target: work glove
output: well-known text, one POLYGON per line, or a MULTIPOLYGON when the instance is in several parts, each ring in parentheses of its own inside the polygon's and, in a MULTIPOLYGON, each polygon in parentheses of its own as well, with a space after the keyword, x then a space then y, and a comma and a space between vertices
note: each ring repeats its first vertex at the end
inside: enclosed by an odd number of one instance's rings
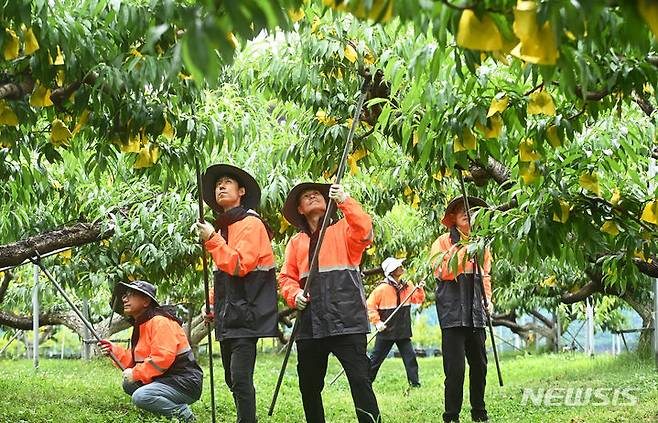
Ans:
POLYGON ((380 321, 375 324, 375 327, 378 332, 382 332, 386 329, 386 325, 382 322, 380 321))
POLYGON ((134 383, 133 372, 133 368, 126 368, 123 372, 123 380, 128 383, 134 383))
POLYGON ((214 313, 212 310, 205 314, 204 319, 204 323, 208 326, 212 325, 214 321, 214 313))
POLYGON ((191 231, 196 233, 200 238, 204 242, 211 238, 215 231, 213 225, 207 222, 202 223, 200 222, 196 222, 191 226, 191 231))
POLYGON ((296 309, 297 309, 301 311, 305 309, 308 304, 310 300, 310 298, 305 296, 303 291, 301 291, 296 295, 295 299, 295 303, 296 309))
POLYGON ((111 351, 112 351, 112 344, 110 341, 103 339, 97 343, 97 347, 99 348, 100 352, 102 355, 109 356, 111 351))
POLYGON ((340 184, 332 184, 329 191, 329 198, 333 200, 337 203, 340 204, 344 202, 347 199, 348 195, 340 184))
POLYGON ((487 306, 487 312, 490 316, 493 315, 494 311, 494 306, 493 302, 489 300, 487 306))

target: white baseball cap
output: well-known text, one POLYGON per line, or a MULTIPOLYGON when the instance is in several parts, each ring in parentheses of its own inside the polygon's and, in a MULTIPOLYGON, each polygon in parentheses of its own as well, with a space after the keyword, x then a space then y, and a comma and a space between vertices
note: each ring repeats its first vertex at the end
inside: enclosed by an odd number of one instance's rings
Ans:
POLYGON ((404 261, 404 259, 399 259, 392 257, 388 257, 383 261, 381 266, 384 273, 384 276, 387 277, 394 271, 402 265, 404 261))

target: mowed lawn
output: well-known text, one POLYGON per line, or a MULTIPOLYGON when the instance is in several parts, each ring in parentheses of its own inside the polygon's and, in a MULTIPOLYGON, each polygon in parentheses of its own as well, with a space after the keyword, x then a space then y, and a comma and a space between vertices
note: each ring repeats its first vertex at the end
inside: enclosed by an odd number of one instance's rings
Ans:
MULTIPOLYGON (((588 357, 581 355, 564 354, 532 356, 506 356, 502 362, 505 387, 498 387, 494 365, 490 364, 486 399, 492 422, 658 422, 658 374, 652 361, 641 361, 633 355, 588 357), (588 405, 575 406, 555 405, 536 405, 531 401, 522 402, 524 389, 533 389, 534 393, 551 388, 559 388, 553 392, 564 392, 569 388, 606 388, 600 396, 616 388, 628 390, 636 399, 636 404, 630 405, 627 397, 622 396, 618 405, 597 405, 602 401, 595 396, 588 405)), ((121 389, 121 374, 105 359, 97 359, 90 362, 76 361, 42 360, 38 372, 33 371, 31 360, 0 360, 0 422, 51 422, 55 423, 84 422, 150 422, 163 421, 136 409, 121 389)), ((441 358, 419 358, 422 387, 409 391, 401 359, 387 359, 374 386, 385 422, 440 422, 443 409, 443 378, 441 358)), ((296 358, 292 355, 274 416, 269 419, 267 412, 282 357, 262 353, 257 360, 256 381, 259 422, 304 422, 296 375, 296 358)), ((325 410, 328 422, 351 422, 355 420, 348 386, 344 378, 333 386, 326 386, 324 393, 325 410)), ((218 422, 234 422, 234 408, 232 398, 223 381, 223 371, 220 360, 216 358, 215 367, 218 422)), ((203 363, 206 376, 203 398, 192 406, 200 422, 210 422, 210 398, 207 363, 203 363)), ((467 387, 465 389, 465 405, 461 417, 463 422, 470 422, 467 387)), ((326 384, 339 369, 339 364, 332 358, 326 384)), ((548 403, 559 401, 552 397, 548 403)))

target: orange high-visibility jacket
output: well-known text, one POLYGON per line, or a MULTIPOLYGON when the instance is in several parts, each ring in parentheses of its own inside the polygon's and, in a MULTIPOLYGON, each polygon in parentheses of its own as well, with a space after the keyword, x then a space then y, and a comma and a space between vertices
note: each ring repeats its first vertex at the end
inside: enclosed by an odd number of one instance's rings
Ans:
MULTIPOLYGON (((335 335, 365 333, 369 331, 366 303, 359 267, 363 251, 371 244, 373 237, 372 220, 356 200, 349 197, 338 206, 345 217, 327 228, 318 259, 318 274, 314 276, 310 289, 310 303, 302 313, 301 323, 298 339, 322 338, 335 335)), ((295 296, 302 291, 309 273, 310 253, 309 248, 311 239, 306 232, 300 232, 291 238, 286 247, 285 260, 279 276, 279 285, 282 296, 290 307, 295 307, 295 296)))
POLYGON ((250 215, 228 226, 228 242, 219 234, 215 234, 204 244, 212 257, 216 267, 214 274, 213 307, 215 312, 216 336, 218 340, 247 337, 270 337, 277 336, 278 319, 275 263, 270 240, 266 229, 260 218, 250 215))
POLYGON ((157 315, 139 325, 139 339, 136 345, 128 349, 112 343, 112 351, 123 365, 127 368, 133 368, 133 380, 148 384, 155 380, 172 386, 198 399, 201 393, 201 387, 203 376, 201 370, 196 362, 183 328, 175 321, 162 315, 157 315))
MULTIPOLYGON (((450 268, 449 263, 454 254, 458 254, 458 270, 457 274, 472 274, 474 271, 474 261, 471 259, 466 261, 464 267, 464 260, 467 250, 466 246, 460 246, 451 242, 450 233, 442 234, 432 245, 430 255, 435 278, 445 281, 455 281, 455 276, 450 268), (442 263, 438 263, 438 260, 444 252, 448 252, 443 257, 442 263)), ((492 293, 491 288, 491 279, 490 275, 491 267, 491 257, 488 247, 484 253, 484 263, 479 263, 483 278, 484 288, 488 299, 491 300, 492 293)))
MULTIPOLYGON (((372 291, 367 301, 369 318, 371 323, 375 325, 380 322, 385 322, 406 297, 412 292, 415 286, 413 283, 409 282, 403 287, 398 288, 394 284, 384 280, 372 291)), ((422 304, 425 299, 425 294, 424 289, 420 286, 411 296, 390 321, 386 322, 386 329, 377 335, 383 339, 393 340, 410 338, 412 335, 410 309, 412 304, 422 304)))
MULTIPOLYGON (((455 235, 451 238, 450 232, 440 236, 432 246, 430 255, 435 278, 437 279, 436 292, 436 305, 441 328, 460 327, 486 327, 486 318, 482 302, 482 290, 479 280, 479 276, 474 275, 474 262, 472 258, 466 257, 467 247, 454 242, 455 235), (455 254, 458 265, 457 275, 454 275, 450 267, 450 260, 455 254)), ((485 250, 483 263, 479 263, 483 279, 484 291, 490 303, 492 294, 490 273, 491 269, 491 255, 488 249, 485 250)))

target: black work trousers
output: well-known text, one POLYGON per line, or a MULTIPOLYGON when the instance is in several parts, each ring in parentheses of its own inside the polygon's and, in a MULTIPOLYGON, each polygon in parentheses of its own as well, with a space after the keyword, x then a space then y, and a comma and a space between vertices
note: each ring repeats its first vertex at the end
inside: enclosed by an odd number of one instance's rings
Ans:
POLYGON ((399 351, 406 370, 407 378, 410 385, 415 386, 419 385, 418 365, 415 352, 410 338, 394 340, 383 339, 381 336, 376 336, 375 345, 372 353, 370 357, 371 362, 370 373, 370 379, 374 382, 380 367, 390 351, 393 345, 397 345, 399 351))
POLYGON ((469 385, 471 409, 471 416, 486 416, 484 397, 486 383, 487 359, 485 346, 486 334, 484 328, 462 327, 454 327, 452 328, 442 328, 443 365, 445 376, 445 410, 443 417, 445 422, 458 421, 463 401, 463 386, 465 374, 465 357, 469 365, 469 385))
POLYGON ((362 423, 380 422, 380 413, 369 375, 370 361, 366 352, 366 334, 352 334, 335 336, 318 339, 307 339, 297 341, 299 386, 301 393, 306 420, 309 423, 325 423, 325 418, 321 393, 323 389, 329 354, 334 354, 344 369, 349 383, 358 421, 362 423))
POLYGON ((236 423, 254 423, 257 421, 256 416, 256 408, 255 391, 253 379, 256 355, 256 344, 259 338, 235 338, 220 341, 221 355, 224 371, 225 382, 232 392, 236 408, 237 416, 236 423))

